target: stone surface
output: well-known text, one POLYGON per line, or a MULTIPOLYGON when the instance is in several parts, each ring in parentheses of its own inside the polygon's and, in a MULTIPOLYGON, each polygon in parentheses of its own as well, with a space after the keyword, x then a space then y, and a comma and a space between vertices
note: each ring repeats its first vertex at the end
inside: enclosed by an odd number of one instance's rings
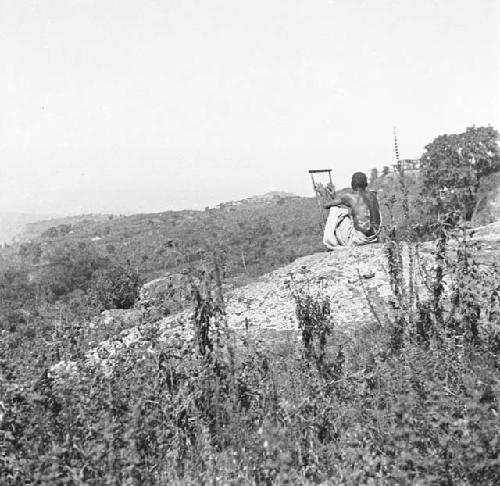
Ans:
POLYGON ((254 283, 235 290, 228 295, 226 307, 229 327, 233 329, 242 329, 246 327, 293 329, 297 329, 297 320, 295 314, 295 303, 292 295, 295 290, 303 289, 312 295, 322 298, 330 297, 333 322, 343 326, 347 326, 369 318, 366 311, 368 307, 367 297, 375 295, 374 288, 380 297, 390 295, 390 289, 382 247, 378 245, 357 248, 339 248, 334 251, 315 254, 301 258, 281 269, 266 275, 254 283))
MULTIPOLYGON (((259 335, 266 335, 270 332, 297 332, 298 328, 293 293, 300 290, 320 299, 330 298, 332 325, 346 330, 378 319, 385 319, 388 311, 387 299, 391 294, 386 259, 382 245, 378 244, 363 247, 339 248, 334 251, 319 253, 300 258, 291 264, 266 275, 248 285, 234 289, 225 295, 225 307, 229 332, 248 332, 259 335)), ((193 340, 192 309, 188 309, 148 324, 143 323, 122 331, 116 339, 100 343, 89 356, 90 360, 105 365, 111 365, 115 354, 126 346, 143 346, 147 349, 150 332, 153 328, 159 338, 172 348, 179 348, 188 341, 193 340)), ((109 319, 109 315, 105 314, 100 318, 109 319)))

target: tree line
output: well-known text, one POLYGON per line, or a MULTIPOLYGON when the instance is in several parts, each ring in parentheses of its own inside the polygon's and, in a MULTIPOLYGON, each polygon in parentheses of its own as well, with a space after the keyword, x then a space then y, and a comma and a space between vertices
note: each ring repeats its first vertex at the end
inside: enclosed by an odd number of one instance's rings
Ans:
MULTIPOLYGON (((428 227, 445 214, 450 217, 449 224, 455 224, 459 221, 470 221, 476 208, 481 180, 500 170, 499 133, 493 126, 479 127, 472 126, 466 129, 464 133, 440 135, 427 145, 422 156, 414 161, 414 168, 418 171, 417 184, 412 193, 416 206, 417 224, 428 227)), ((374 187, 393 171, 386 165, 380 174, 377 168, 370 169, 370 184, 374 187)), ((394 173, 405 176, 408 160, 398 160, 394 167, 394 173)))

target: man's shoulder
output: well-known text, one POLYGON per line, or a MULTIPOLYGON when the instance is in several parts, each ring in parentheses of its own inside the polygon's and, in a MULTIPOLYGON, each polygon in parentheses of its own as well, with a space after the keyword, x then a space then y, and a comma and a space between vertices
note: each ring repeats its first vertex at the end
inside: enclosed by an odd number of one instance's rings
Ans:
POLYGON ((338 191, 337 192, 337 197, 344 198, 351 200, 353 199, 355 195, 355 191, 349 188, 345 188, 338 191))

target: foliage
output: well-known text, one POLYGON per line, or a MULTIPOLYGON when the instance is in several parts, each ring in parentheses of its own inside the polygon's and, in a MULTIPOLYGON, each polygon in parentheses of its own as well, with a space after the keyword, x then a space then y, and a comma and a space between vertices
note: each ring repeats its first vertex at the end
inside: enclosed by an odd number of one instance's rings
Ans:
POLYGON ((194 324, 204 326, 206 340, 171 342, 158 339, 157 328, 146 323, 141 327, 142 338, 135 346, 125 347, 111 360, 91 363, 86 354, 103 331, 73 324, 40 340, 36 335, 31 349, 15 347, 16 333, 5 334, 0 344, 0 483, 5 484, 152 484, 209 484, 215 480, 223 484, 442 484, 497 484, 500 480, 500 456, 499 417, 500 397, 498 329, 498 275, 474 263, 475 249, 466 235, 445 228, 443 242, 438 242, 437 263, 442 272, 429 275, 431 288, 449 287, 425 302, 415 286, 411 291, 398 257, 407 248, 395 232, 393 240, 394 303, 399 319, 363 327, 353 337, 332 326, 327 303, 321 295, 310 294, 306 282, 293 297, 303 332, 300 345, 295 338, 274 340, 267 335, 231 334, 225 325, 220 280, 225 265, 211 259, 191 270, 194 324), (401 325, 398 343, 394 339, 394 328, 401 325))
POLYGON ((43 256, 44 262, 41 268, 39 279, 47 289, 52 299, 56 299, 64 296, 76 290, 80 290, 87 291, 90 285, 93 274, 97 271, 108 267, 110 263, 109 259, 100 255, 94 246, 85 242, 75 242, 63 241, 46 248, 43 256))
POLYGON ((19 324, 23 324, 30 320, 28 316, 36 311, 38 296, 39 291, 34 283, 29 280, 29 270, 24 266, 20 268, 6 267, 0 274, 0 300, 1 304, 0 311, 0 329, 7 329, 15 331, 19 324))
POLYGON ((422 212, 419 204, 420 196, 420 178, 418 173, 397 170, 383 177, 380 177, 369 185, 369 189, 377 192, 382 219, 382 223, 388 226, 396 226, 399 230, 404 231, 422 224, 422 212), (405 198, 404 193, 406 193, 407 205, 403 202, 405 198))
POLYGON ((106 309, 127 309, 133 307, 138 296, 139 288, 139 275, 131 269, 116 265, 110 268, 99 270, 93 273, 89 291, 91 301, 97 309, 103 310, 106 309))
POLYGON ((16 261, 36 263, 34 258, 41 247, 43 254, 38 257, 41 264, 62 267, 58 254, 64 254, 75 263, 85 251, 90 261, 107 258, 114 263, 124 266, 129 264, 139 272, 141 279, 145 281, 170 273, 180 272, 187 264, 202 260, 202 254, 207 248, 222 249, 227 252, 226 279, 240 280, 257 276, 286 264, 299 257, 321 249, 319 220, 315 199, 296 197, 226 206, 205 211, 168 211, 156 214, 142 214, 112 218, 97 217, 84 219, 68 218, 68 222, 57 221, 57 237, 50 239, 40 239, 40 233, 36 234, 36 227, 43 232, 52 227, 47 224, 32 225, 28 236, 31 241, 22 243, 18 254, 14 256, 16 261), (71 232, 60 230, 67 224, 71 222, 71 232), (84 251, 79 245, 84 244, 84 251))
POLYGON ((427 145, 421 160, 422 181, 421 192, 424 199, 424 206, 426 214, 434 220, 440 214, 452 211, 458 211, 464 219, 470 220, 476 203, 476 197, 480 179, 500 169, 500 157, 498 145, 499 136, 497 131, 492 126, 486 127, 468 127, 464 133, 438 136, 431 144, 427 145))
POLYGON ((28 242, 30 243, 21 244, 19 247, 18 254, 26 261, 30 261, 34 264, 38 264, 43 253, 42 247, 39 242, 28 242))
POLYGON ((289 335, 250 329, 234 332, 226 326, 222 279, 254 276, 315 250, 318 237, 314 201, 287 201, 263 208, 167 213, 77 223, 41 244, 39 240, 11 250, 0 271, 1 327, 0 352, 0 484, 80 485, 155 484, 500 484, 500 310, 499 269, 478 264, 478 250, 466 228, 458 228, 447 211, 433 221, 432 233, 436 235, 432 271, 424 270, 410 202, 418 182, 402 171, 379 178, 375 184, 392 184, 393 193, 387 194, 385 244, 392 289, 383 317, 350 333, 342 331, 342 323, 332 323, 329 300, 310 290, 306 281, 296 282, 290 293, 300 327, 289 335), (148 311, 135 331, 140 338, 128 347, 124 341, 116 353, 96 352, 95 344, 110 338, 125 341, 120 333, 124 324, 88 325, 90 315, 105 307, 128 307, 135 300, 138 281, 166 271, 177 272, 184 268, 182 294, 191 296, 193 339, 187 339, 180 328, 170 329, 172 339, 161 336, 148 311), (414 279, 417 273, 424 273, 428 291, 422 294, 414 279))
POLYGON ((321 373, 328 373, 327 366, 325 362, 327 337, 331 334, 333 326, 330 314, 331 313, 330 302, 328 298, 323 298, 319 299, 310 293, 306 286, 301 286, 293 290, 292 295, 295 302, 295 306, 298 323, 298 327, 301 332, 301 337, 304 350, 304 357, 309 360, 313 360, 321 373))

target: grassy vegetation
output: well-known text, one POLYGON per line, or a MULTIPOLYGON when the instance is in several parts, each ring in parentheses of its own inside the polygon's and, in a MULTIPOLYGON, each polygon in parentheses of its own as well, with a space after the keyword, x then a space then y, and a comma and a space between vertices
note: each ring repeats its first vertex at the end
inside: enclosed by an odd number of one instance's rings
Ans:
POLYGON ((310 295, 299 286, 294 293, 301 334, 275 341, 266 336, 234 335, 226 328, 219 266, 206 261, 191 276, 196 341, 172 347, 158 340, 154 326, 143 323, 141 344, 123 349, 109 369, 89 362, 84 355, 94 342, 105 337, 106 329, 91 329, 73 322, 59 325, 42 338, 34 335, 31 346, 19 346, 17 332, 4 333, 1 340, 0 477, 1 484, 93 485, 112 484, 315 484, 327 481, 335 484, 497 484, 500 480, 500 389, 499 276, 496 269, 474 264, 474 247, 463 241, 449 253, 447 234, 436 245, 436 270, 430 281, 432 299, 423 301, 414 288, 404 287, 397 256, 403 247, 396 237, 386 241, 394 294, 388 305, 395 309, 395 320, 360 328, 356 335, 347 335, 331 320, 328 301, 321 295, 310 295), (446 293, 443 286, 445 281, 453 283, 446 293))
MULTIPOLYGON (((81 222, 44 229, 43 237, 2 252, 0 295, 2 299, 0 351, 0 484, 12 485, 315 484, 500 484, 500 275, 497 267, 477 264, 477 247, 468 240, 468 234, 442 217, 432 228, 435 244, 433 272, 427 275, 428 293, 420 294, 413 277, 421 269, 415 224, 419 215, 408 202, 418 193, 417 181, 410 175, 402 179, 390 174, 379 178, 373 188, 380 190, 386 228, 384 240, 393 294, 386 302, 389 316, 349 334, 331 317, 329 300, 323 295, 311 295, 304 284, 290 289, 299 323, 298 331, 276 336, 232 332, 226 325, 224 289, 285 264, 299 256, 319 250, 320 236, 315 200, 302 198, 199 212, 174 212, 81 222), (122 349, 107 367, 87 358, 98 342, 121 332, 120 324, 88 325, 90 317, 108 306, 127 307, 133 305, 140 282, 164 273, 186 270, 184 294, 192 295, 194 341, 173 343, 159 340, 152 312, 143 314, 140 342, 122 349), (401 254, 409 253, 409 264, 404 275, 401 254)), ((166 304, 174 312, 174 299, 166 304)))

